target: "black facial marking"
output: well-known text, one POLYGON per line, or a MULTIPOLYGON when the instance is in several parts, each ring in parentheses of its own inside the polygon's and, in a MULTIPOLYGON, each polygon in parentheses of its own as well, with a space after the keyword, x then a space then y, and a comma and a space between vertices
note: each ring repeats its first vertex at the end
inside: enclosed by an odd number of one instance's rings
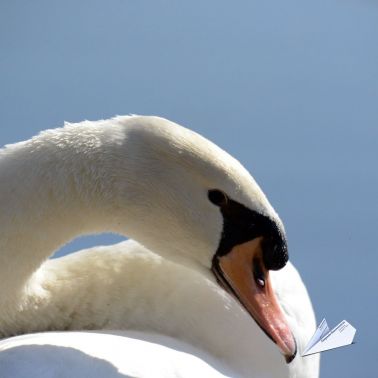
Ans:
POLYGON ((263 249, 263 261, 266 268, 270 270, 278 270, 285 266, 288 260, 288 253, 286 239, 284 235, 275 222, 268 217, 248 208, 226 196, 223 192, 214 189, 209 191, 208 195, 211 202, 219 206, 223 219, 223 228, 220 242, 215 256, 223 256, 229 253, 234 246, 250 241, 258 237, 263 237, 262 247, 263 249), (222 201, 220 193, 226 197, 227 201, 222 201), (212 198, 219 199, 220 204, 213 202, 212 198))

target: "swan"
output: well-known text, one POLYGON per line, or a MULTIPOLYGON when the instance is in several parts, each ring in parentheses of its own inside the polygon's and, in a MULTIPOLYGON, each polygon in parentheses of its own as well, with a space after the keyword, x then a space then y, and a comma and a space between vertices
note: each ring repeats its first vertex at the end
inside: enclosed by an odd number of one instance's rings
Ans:
MULTIPOLYGON (((296 357, 295 335, 300 348, 304 334, 313 332, 314 316, 304 286, 288 260, 285 235, 282 223, 263 193, 251 176, 236 160, 204 138, 176 124, 158 117, 126 116, 103 121, 68 124, 63 128, 46 131, 28 141, 8 146, 0 151, 0 202, 1 206, 0 271, 3 283, 0 298, 0 334, 5 337, 24 333, 51 330, 86 329, 118 329, 131 328, 164 333, 194 345, 198 342, 223 361, 228 361, 245 376, 264 376, 264 371, 275 370, 270 376, 296 376, 295 366, 312 365, 312 371, 300 376, 317 376, 317 358, 303 359, 296 357), (160 256, 158 272, 164 272, 167 266, 174 266, 175 273, 187 269, 171 281, 164 281, 165 275, 148 287, 151 277, 137 269, 124 273, 134 265, 126 258, 137 253, 79 253, 57 260, 45 260, 60 246, 78 235, 109 231, 129 236, 143 244, 135 249, 140 250, 146 247, 155 252, 137 254, 148 267, 156 254, 160 256), (161 307, 167 300, 159 289, 162 282, 189 285, 202 281, 211 294, 199 299, 197 311, 188 311, 185 327, 177 329, 182 312, 162 315, 161 307), (211 297, 219 299, 218 312, 204 306, 211 297), (246 352, 243 348, 245 338, 254 348, 255 354, 246 352), (234 324, 241 323, 230 331, 228 321, 235 315, 234 324), (234 332, 240 336, 239 343, 230 336, 234 332), (197 274, 198 281, 191 279, 187 272, 197 274), (199 314, 205 318, 204 322, 195 322, 199 314), (132 282, 139 283, 133 295, 132 282), (303 320, 292 315, 303 312, 303 320), (302 289, 302 294, 296 297, 297 287, 302 289), (117 290, 107 290, 114 284, 117 290), (278 354, 282 353, 289 365, 278 354), (277 349, 269 338, 277 344, 277 349)), ((185 303, 196 302, 192 292, 184 296, 185 303)), ((3 354, 8 350, 5 344, 14 343, 12 338, 2 342, 3 354)), ((44 339, 48 334, 33 337, 44 339)))

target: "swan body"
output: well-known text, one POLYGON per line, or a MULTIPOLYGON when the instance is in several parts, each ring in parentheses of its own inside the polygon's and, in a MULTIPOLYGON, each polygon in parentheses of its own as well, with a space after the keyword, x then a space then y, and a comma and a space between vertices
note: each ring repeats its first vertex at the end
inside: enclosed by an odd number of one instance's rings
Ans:
MULTIPOLYGON (((61 258, 46 261, 43 266, 46 282, 45 289, 49 291, 45 302, 19 315, 14 321, 25 326, 21 332, 60 329, 89 329, 93 323, 109 334, 73 332, 35 334, 7 339, 0 341, 0 366, 6 366, 10 377, 24 378, 23 369, 30 374, 29 364, 38 357, 45 362, 40 367, 46 370, 46 378, 52 378, 59 374, 66 374, 66 367, 74 356, 72 350, 78 351, 77 374, 82 370, 93 368, 90 356, 106 361, 105 365, 117 371, 139 368, 138 353, 146 342, 146 352, 141 355, 149 360, 147 349, 154 355, 160 355, 161 376, 155 368, 153 376, 142 369, 136 376, 166 377, 166 369, 179 369, 172 361, 182 361, 176 355, 176 350, 182 351, 186 357, 193 356, 200 365, 209 366, 221 375, 235 377, 318 377, 318 355, 305 358, 298 357, 288 366, 276 352, 275 347, 237 302, 220 288, 211 276, 158 256, 134 241, 130 240, 111 246, 90 248, 61 258), (85 277, 96 272, 98 285, 94 286, 86 279, 76 281, 79 274, 85 277), (110 303, 112 307, 112 312, 102 310, 110 303), (68 354, 60 347, 71 348, 68 354), (73 313, 76 317, 75 322, 70 321, 73 313), (138 331, 113 331, 118 330, 133 329, 138 331), (19 364, 20 360, 26 361, 25 366, 19 364), (192 345, 199 345, 203 348, 199 350, 192 345), (138 357, 128 353, 131 349, 138 357), (30 360, 24 355, 30 352, 30 360), (128 356, 127 360, 118 356, 128 356), (57 366, 56 359, 62 361, 57 366), (34 347, 43 344, 44 348, 34 347), (109 353, 115 357, 108 358, 109 353)), ((297 339, 299 349, 303 350, 315 326, 314 317, 305 287, 292 264, 288 263, 286 267, 272 275, 275 290, 297 339)), ((188 377, 194 372, 183 368, 188 377)))
MULTIPOLYGON (((0 335, 8 336, 37 331, 88 329, 117 330, 132 329, 141 331, 150 343, 151 334, 159 334, 160 339, 171 338, 186 345, 199 345, 204 355, 189 351, 200 365, 212 367, 212 357, 221 361, 232 371, 231 376, 272 377, 316 377, 318 373, 318 357, 296 358, 287 366, 275 345, 265 335, 240 303, 222 289, 211 272, 213 257, 225 233, 223 217, 228 214, 221 206, 233 206, 245 213, 249 209, 273 224, 279 235, 283 234, 282 223, 255 181, 237 161, 207 140, 188 130, 156 117, 119 117, 113 120, 67 125, 61 129, 49 130, 28 141, 12 145, 0 151, 0 272, 3 284, 0 295, 0 335), (81 252, 55 260, 46 260, 61 245, 79 235, 109 231, 131 236, 151 250, 131 241, 114 246, 81 252), (219 187, 233 198, 220 204, 222 215, 206 196, 207 190, 219 187)), ((288 264, 282 270, 270 272, 273 289, 300 350, 315 328, 314 316, 305 287, 292 265, 288 264)), ((9 354, 21 359, 20 348, 44 342, 52 347, 71 347, 97 358, 107 358, 105 352, 114 341, 134 350, 135 337, 117 331, 117 335, 71 333, 30 335, 25 338, 11 338, 0 343, 0 358, 12 364, 9 354), (88 350, 85 345, 94 345, 87 338, 97 338, 98 351, 88 350), (81 344, 75 340, 87 340, 81 344)), ((164 355, 162 340, 153 347, 164 355)), ((114 361, 110 364, 121 372, 121 365, 114 361)), ((223 374, 219 364, 215 363, 218 374, 223 374)), ((230 264, 219 254, 220 261, 230 264)), ((149 376, 141 372, 136 376, 149 376)), ((161 377, 165 377, 163 367, 161 377)))

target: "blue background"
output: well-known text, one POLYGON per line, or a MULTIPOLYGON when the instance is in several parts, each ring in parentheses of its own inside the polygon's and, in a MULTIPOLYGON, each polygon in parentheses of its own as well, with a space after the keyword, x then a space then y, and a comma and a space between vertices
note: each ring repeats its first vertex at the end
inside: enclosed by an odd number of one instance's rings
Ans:
MULTIPOLYGON (((377 371, 377 244, 378 82, 378 3, 372 0, 203 1, 143 0, 22 1, 0 0, 0 143, 4 144, 27 139, 43 129, 61 126, 64 121, 92 120, 130 113, 161 115, 195 130, 212 140, 239 159, 254 175, 283 219, 288 233, 291 259, 300 271, 311 295, 318 319, 326 316, 331 326, 345 318, 357 327, 357 343, 353 346, 322 354, 321 376, 325 378, 342 377, 377 377, 377 371)), ((91 238, 81 238, 63 249, 62 254, 93 244, 112 243, 120 238, 108 235, 91 238)))

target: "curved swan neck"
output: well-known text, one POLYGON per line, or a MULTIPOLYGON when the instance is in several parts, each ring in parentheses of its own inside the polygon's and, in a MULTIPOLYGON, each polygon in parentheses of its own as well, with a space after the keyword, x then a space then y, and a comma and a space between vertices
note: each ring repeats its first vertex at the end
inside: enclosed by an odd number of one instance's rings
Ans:
POLYGON ((105 160, 102 155, 106 144, 106 150, 116 150, 118 141, 126 135, 120 132, 121 126, 116 123, 103 127, 100 122, 88 126, 84 124, 46 131, 28 141, 8 146, 0 151, 0 272, 3 284, 1 301, 6 301, 7 297, 13 299, 14 294, 23 287, 33 272, 56 250, 62 245, 77 236, 84 234, 108 231, 114 231, 115 213, 106 197, 110 195, 108 185, 112 185, 112 177, 106 164, 117 164, 116 159, 105 160))
POLYGON ((213 154, 224 153, 210 142, 190 131, 166 120, 155 117, 131 116, 102 121, 67 124, 62 128, 45 131, 30 140, 5 147, 0 153, 0 275, 7 286, 1 293, 0 303, 18 303, 30 277, 47 258, 62 245, 76 237, 84 234, 104 232, 114 232, 133 238, 157 253, 176 261, 183 259, 204 269, 211 267, 211 258, 218 245, 222 222, 221 213, 207 200, 206 187, 211 184, 201 182, 219 169, 217 160, 208 156, 208 164, 203 163, 205 151, 214 149, 213 154), (203 217, 204 207, 207 215, 203 217))

